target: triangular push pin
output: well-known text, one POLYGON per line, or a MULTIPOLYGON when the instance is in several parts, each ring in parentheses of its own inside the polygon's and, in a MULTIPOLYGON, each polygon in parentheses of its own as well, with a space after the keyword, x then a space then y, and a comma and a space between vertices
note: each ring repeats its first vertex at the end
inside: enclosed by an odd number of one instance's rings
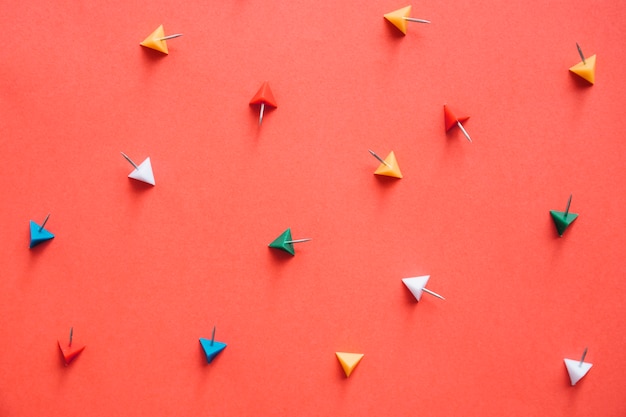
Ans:
POLYGON ((356 353, 340 352, 336 352, 336 355, 347 377, 351 376, 350 375, 364 356, 364 354, 356 353))
POLYGON ((53 239, 54 235, 44 228, 44 227, 48 220, 51 214, 48 214, 45 219, 43 223, 39 225, 30 219, 30 227, 29 225, 30 233, 30 243, 29 248, 32 248, 37 245, 45 241, 53 239))
POLYGON ((576 43, 577 48, 579 54, 581 58, 581 62, 569 68, 569 71, 577 75, 585 80, 591 84, 594 84, 595 80, 596 56, 595 54, 588 58, 585 57, 578 43, 576 43))
POLYGON ((444 297, 426 288, 425 287, 430 277, 429 274, 425 276, 414 277, 408 278, 403 278, 402 280, 405 285, 413 295, 416 299, 419 302, 424 291, 425 292, 438 298, 445 300, 444 297))
POLYGON ((266 106, 277 108, 277 104, 272 92, 267 81, 262 84, 262 85, 258 91, 253 97, 250 101, 250 105, 260 105, 259 120, 259 125, 263 124, 262 123, 265 109, 265 105, 266 106))
POLYGON ((154 186, 155 185, 155 181, 151 164, 149 157, 144 160, 140 165, 136 165, 127 155, 121 152, 122 156, 135 168, 128 176, 129 178, 133 179, 150 184, 154 186))
POLYGON ((586 347, 579 361, 574 360, 565 358, 564 360, 570 379, 571 385, 573 386, 581 379, 586 375, 592 366, 592 364, 584 361, 588 350, 586 347))
POLYGON ((143 41, 139 45, 152 49, 156 50, 165 54, 168 54, 168 49, 167 45, 166 40, 182 36, 182 34, 176 34, 165 36, 163 25, 161 25, 143 41))
POLYGON ((458 117, 449 109, 447 105, 444 105, 444 118, 445 128, 446 132, 447 132, 457 125, 469 142, 472 142, 472 140, 468 133, 465 129, 462 123, 466 122, 469 118, 469 116, 458 117))
POLYGON ((289 227, 279 236, 273 241, 269 245, 269 247, 279 249, 287 252, 291 254, 292 256, 295 255, 295 250, 293 244, 296 243, 306 242, 312 240, 311 238, 295 239, 297 240, 292 239, 291 231, 289 227))
POLYGON ((555 224, 559 236, 563 236, 565 231, 574 221, 579 215, 574 213, 569 213, 570 205, 571 205, 572 195, 570 195, 565 211, 563 212, 552 210, 550 210, 550 214, 555 224))
POLYGON ((65 366, 67 366, 85 349, 85 345, 76 347, 76 345, 72 346, 73 336, 73 326, 70 330, 69 341, 68 345, 64 348, 59 340, 58 345, 61 352, 64 360, 65 366))
POLYGON ((200 338, 199 340, 202 348, 204 352, 208 363, 211 363, 215 357, 219 354, 227 347, 226 343, 215 341, 215 326, 214 326, 211 339, 200 338))
POLYGON ((372 150, 368 150, 372 156, 373 156, 381 163, 379 167, 375 170, 374 174, 379 175, 392 177, 401 179, 403 177, 396 159, 395 155, 392 150, 384 160, 372 150))
POLYGON ((406 36, 407 30, 407 22, 430 23, 430 21, 422 19, 412 18, 410 16, 412 6, 409 5, 405 7, 386 14, 384 14, 384 18, 392 24, 406 36))

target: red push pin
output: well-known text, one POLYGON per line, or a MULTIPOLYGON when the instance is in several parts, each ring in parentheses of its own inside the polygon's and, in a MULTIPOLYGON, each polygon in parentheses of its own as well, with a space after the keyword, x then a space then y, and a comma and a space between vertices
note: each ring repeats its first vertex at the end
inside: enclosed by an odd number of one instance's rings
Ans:
POLYGON ((85 345, 78 347, 72 345, 73 333, 73 326, 70 330, 69 341, 67 347, 63 348, 60 341, 58 341, 59 350, 60 348, 64 361, 66 367, 85 349, 85 345))
POLYGON ((258 91, 253 97, 250 101, 249 105, 260 105, 259 125, 263 124, 262 123, 265 107, 266 105, 277 109, 277 104, 272 92, 267 81, 262 84, 262 85, 258 91))
POLYGON ((457 125, 469 142, 472 142, 472 140, 468 133, 463 126, 462 123, 466 122, 469 118, 469 116, 458 117, 444 104, 444 119, 446 132, 453 128, 457 125))

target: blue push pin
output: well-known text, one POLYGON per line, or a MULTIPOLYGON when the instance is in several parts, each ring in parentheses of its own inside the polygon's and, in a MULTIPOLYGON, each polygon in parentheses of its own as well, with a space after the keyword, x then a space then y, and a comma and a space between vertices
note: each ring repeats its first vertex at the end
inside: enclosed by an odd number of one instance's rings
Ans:
POLYGON ((215 333, 216 327, 215 329, 215 325, 212 332, 212 336, 210 340, 203 338, 199 339, 201 346, 204 351, 208 363, 212 362, 214 358, 226 348, 227 344, 215 340, 215 333))
POLYGON ((48 214, 45 219, 41 226, 34 222, 35 221, 30 220, 30 244, 29 248, 32 248, 37 245, 45 241, 53 239, 54 235, 45 229, 44 227, 48 220, 51 214, 48 214))

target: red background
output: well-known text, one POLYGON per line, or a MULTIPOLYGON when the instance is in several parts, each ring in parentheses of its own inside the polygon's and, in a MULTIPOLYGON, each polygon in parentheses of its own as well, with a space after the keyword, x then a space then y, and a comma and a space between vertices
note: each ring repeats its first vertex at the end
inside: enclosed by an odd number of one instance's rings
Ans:
POLYGON ((9 2, 0 8, 4 45, 0 52, 1 245, 0 314, 0 416, 216 415, 305 416, 407 415, 622 416, 626 413, 625 254, 626 49, 626 5, 623 1, 501 0, 414 3, 412 16, 432 20, 430 25, 412 24, 403 38, 381 16, 406 5, 389 1, 164 1, 50 2, 9 2), (567 72, 579 59, 574 42, 579 42, 586 55, 598 54, 597 84, 589 88, 567 72), (372 175, 378 164, 366 151, 395 152, 405 178, 387 182, 372 175), (264 80, 269 81, 279 106, 257 127, 258 111, 247 104, 264 80), (122 150, 138 163, 151 156, 157 186, 141 187, 126 177, 132 168, 120 155, 122 150), (311 237, 291 259, 272 252, 266 245, 289 226, 295 238, 311 237), (137 45, 162 22, 167 34, 185 34, 168 42, 170 56, 161 56, 137 45), (469 144, 457 129, 443 133, 443 103, 472 116, 465 126, 475 141, 469 144), (447 297, 445 302, 426 295, 416 304, 400 278, 430 274, 429 288, 447 297), (563 210, 571 192, 578 221, 559 239, 547 211, 563 210), (592 370, 571 388, 562 358, 577 359, 588 345, 592 370), (53 241, 28 250, 28 220, 42 221, 48 212, 53 241), (208 366, 197 339, 210 336, 213 325, 228 348, 208 366), (72 325, 75 343, 88 347, 67 369, 62 364, 56 339, 65 340, 72 325), (361 352, 366 356, 347 380, 333 352, 361 352))

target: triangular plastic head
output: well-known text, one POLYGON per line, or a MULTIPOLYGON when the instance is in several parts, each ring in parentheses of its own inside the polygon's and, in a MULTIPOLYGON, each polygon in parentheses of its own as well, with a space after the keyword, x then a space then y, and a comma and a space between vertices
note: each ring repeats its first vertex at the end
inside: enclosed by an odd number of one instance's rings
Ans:
POLYGON ((58 345, 61 352, 63 356, 64 362, 66 366, 70 364, 85 348, 85 346, 69 346, 63 347, 60 341, 58 341, 58 345))
POLYGON ((30 219, 30 243, 29 247, 32 248, 37 245, 43 242, 54 238, 54 235, 30 219))
POLYGON ((423 293, 423 289, 426 285, 430 277, 429 274, 425 276, 414 277, 408 278, 403 278, 402 280, 405 285, 410 291, 414 296, 418 302, 419 302, 423 293))
POLYGON ((150 184, 154 186, 155 185, 155 181, 151 164, 149 156, 135 169, 128 175, 129 178, 144 182, 150 184))
POLYGON ((295 255, 295 252, 293 243, 286 243, 292 240, 291 230, 288 228, 279 236, 273 241, 269 245, 269 247, 279 249, 287 252, 291 254, 291 255, 295 255))
POLYGON ((166 41, 161 39, 165 37, 163 25, 160 25, 155 31, 148 36, 145 40, 140 43, 140 45, 148 48, 156 50, 165 54, 168 54, 168 49, 166 41))
POLYGON ((384 159, 387 164, 381 163, 374 173, 374 174, 379 175, 388 176, 396 178, 403 178, 402 174, 398 165, 395 155, 393 151, 391 151, 388 156, 384 159))
POLYGON ((457 117, 450 109, 447 105, 444 105, 444 118, 445 128, 446 132, 457 125, 457 122, 464 123, 470 118, 467 116, 457 117))
POLYGON ((585 362, 581 362, 577 360, 568 359, 564 359, 565 365, 567 369, 570 379, 571 385, 573 386, 582 378, 586 375, 592 366, 592 364, 585 362))
POLYGON ((364 356, 364 354, 354 353, 340 352, 336 352, 336 355, 347 377, 351 376, 350 375, 364 356))
POLYGON ((411 7, 410 5, 405 7, 386 14, 384 14, 384 18, 392 24, 406 36, 407 30, 407 21, 404 17, 410 17, 411 7))
POLYGON ((227 344, 221 342, 215 341, 211 341, 210 339, 200 338, 199 340, 206 357, 208 363, 211 363, 214 358, 219 354, 226 348, 227 344))
POLYGON ((578 216, 578 214, 572 213, 567 213, 567 215, 563 212, 551 210, 550 214, 555 224, 559 236, 562 236, 567 228, 571 225, 578 216))
POLYGON ((272 92, 269 86, 269 82, 264 82, 258 91, 253 97, 250 101, 250 105, 262 104, 263 102, 266 106, 270 106, 276 108, 277 104, 272 92))
POLYGON ((585 63, 581 62, 569 68, 569 71, 577 75, 585 80, 591 84, 594 84, 595 80, 596 55, 594 55, 585 59, 585 63))

